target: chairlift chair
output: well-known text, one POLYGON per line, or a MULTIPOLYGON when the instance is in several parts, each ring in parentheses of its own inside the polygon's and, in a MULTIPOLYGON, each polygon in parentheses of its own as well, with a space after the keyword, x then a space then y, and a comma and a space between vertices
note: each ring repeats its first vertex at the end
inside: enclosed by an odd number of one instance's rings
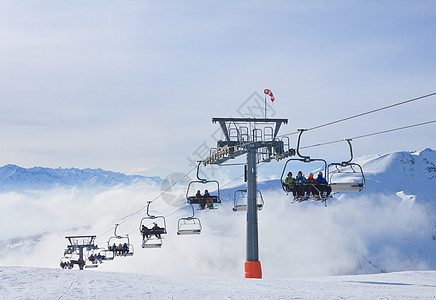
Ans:
MULTIPOLYGON (((94 264, 100 264, 104 262, 105 261, 114 259, 115 255, 114 251, 112 251, 108 249, 103 247, 98 247, 100 248, 93 249, 90 251, 88 251, 87 258, 94 264), (92 262, 90 258, 92 254, 93 258, 94 256, 94 260, 92 262)), ((133 252, 133 247, 132 249, 132 254, 133 252)), ((128 255, 127 252, 126 255, 128 255)))
MULTIPOLYGON (((312 158, 309 156, 305 156, 301 154, 299 150, 301 137, 304 131, 307 131, 304 129, 298 129, 298 131, 300 131, 297 142, 296 153, 299 158, 291 158, 287 160, 283 168, 280 180, 282 187, 283 191, 289 194, 289 192, 288 187, 284 184, 284 180, 287 175, 288 171, 288 163, 297 161, 305 163, 309 163, 320 162, 324 165, 324 171, 322 172, 324 175, 324 179, 325 177, 327 181, 328 179, 328 166, 326 160, 319 158, 312 158)), ((318 190, 315 186, 312 185, 314 188, 318 190)))
POLYGON ((199 177, 199 169, 201 162, 202 161, 199 161, 197 167, 197 180, 191 181, 188 186, 186 196, 186 198, 189 204, 193 205, 194 204, 200 204, 200 199, 195 196, 196 190, 194 188, 196 184, 203 184, 201 185, 209 184, 211 183, 216 188, 215 193, 216 191, 216 195, 210 195, 210 199, 214 204, 218 204, 221 203, 219 182, 215 180, 211 180, 203 179, 199 177))
POLYGON ((71 254, 68 254, 62 257, 61 258, 59 264, 60 262, 60 267, 63 269, 70 269, 74 266, 71 263, 71 254))
POLYGON ((85 261, 85 266, 83 267, 88 268, 97 268, 98 266, 98 262, 89 260, 89 256, 85 261))
POLYGON ((132 244, 130 244, 130 240, 128 234, 124 236, 117 235, 116 231, 119 224, 115 224, 114 235, 115 236, 110 237, 107 243, 108 247, 108 250, 112 251, 114 256, 133 256, 134 252, 134 249, 132 244), (119 245, 123 246, 125 244, 127 245, 127 249, 123 248, 119 248, 119 245), (117 248, 113 249, 113 245, 117 246, 115 247, 117 248))
POLYGON ((114 259, 114 252, 106 248, 101 247, 94 250, 93 249, 92 255, 93 253, 96 258, 96 259, 99 263, 103 263, 103 261, 112 260, 114 259))
POLYGON ((102 250, 101 251, 103 259, 102 257, 103 262, 105 260, 113 260, 115 257, 114 252, 108 249, 104 249, 102 250))
POLYGON ((74 252, 74 247, 73 249, 72 245, 68 245, 66 249, 64 251, 64 255, 71 254, 74 252))
POLYGON ((195 217, 194 209, 192 204, 190 204, 192 211, 192 215, 188 217, 183 217, 178 220, 177 234, 180 235, 189 235, 200 234, 202 229, 201 223, 199 218, 195 217))
POLYGON ((142 248, 161 248, 162 246, 162 239, 160 238, 156 238, 150 237, 145 240, 142 241, 142 248))
POLYGON ((346 139, 349 146, 350 152, 350 159, 346 161, 334 163, 330 163, 328 166, 330 177, 329 183, 332 189, 332 192, 361 192, 365 184, 365 178, 364 173, 362 168, 359 164, 352 162, 353 158, 353 154, 351 142, 351 139, 346 139))
POLYGON ((71 269, 74 268, 75 265, 79 266, 79 269, 81 269, 81 271, 86 264, 85 260, 81 261, 79 253, 75 252, 74 253, 73 252, 69 258, 70 266, 71 269))
POLYGON ((150 215, 149 208, 152 201, 149 201, 147 205, 147 216, 141 219, 139 227, 140 233, 143 225, 148 228, 148 233, 149 237, 142 241, 142 248, 160 248, 162 245, 162 235, 167 234, 165 217, 161 216, 150 215), (149 228, 147 227, 150 223, 154 224, 156 227, 149 228))
POLYGON ((99 263, 100 263, 100 260, 98 260, 96 254, 94 253, 95 249, 88 249, 85 260, 85 268, 97 268, 99 263))
POLYGON ((180 218, 178 221, 178 227, 177 234, 180 235, 189 235, 200 234, 202 229, 201 223, 199 218, 195 217, 188 217, 184 218, 180 218))
MULTIPOLYGON (((235 191, 234 196, 234 205, 233 210, 234 212, 241 211, 247 211, 247 191, 246 189, 244 190, 239 190, 235 191)), ((261 210, 263 208, 264 202, 262 194, 259 190, 257 190, 256 201, 257 210, 261 210)))

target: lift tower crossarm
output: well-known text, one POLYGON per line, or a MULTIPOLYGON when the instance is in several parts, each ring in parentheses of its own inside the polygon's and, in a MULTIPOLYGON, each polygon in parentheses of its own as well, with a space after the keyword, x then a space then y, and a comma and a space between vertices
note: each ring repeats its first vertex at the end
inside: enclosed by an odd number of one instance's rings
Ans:
POLYGON ((286 124, 288 123, 288 119, 279 119, 257 118, 212 118, 212 122, 215 123, 219 123, 222 130, 225 136, 226 140, 226 141, 230 142, 230 138, 228 130, 226 126, 226 122, 233 123, 275 123, 274 130, 273 139, 275 139, 276 138, 281 125, 282 124, 286 124))

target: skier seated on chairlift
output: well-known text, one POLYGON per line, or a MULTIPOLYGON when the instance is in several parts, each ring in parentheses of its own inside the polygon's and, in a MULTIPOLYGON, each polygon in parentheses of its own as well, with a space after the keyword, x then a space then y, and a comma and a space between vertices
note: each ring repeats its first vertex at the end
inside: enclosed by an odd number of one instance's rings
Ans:
POLYGON ((127 244, 128 243, 124 243, 122 247, 122 251, 125 256, 129 251, 129 248, 127 244))
POLYGON ((140 232, 141 232, 143 241, 146 241, 144 240, 149 238, 149 229, 144 225, 142 225, 140 232))
POLYGON ((117 249, 117 247, 115 243, 115 241, 113 245, 108 247, 108 250, 114 252, 115 253, 117 249))
POLYGON ((65 262, 61 262, 60 264, 61 268, 66 269, 72 269, 74 265, 70 262, 72 261, 67 261, 65 262))
POLYGON ((200 190, 197 190, 195 197, 198 201, 199 205, 199 209, 204 209, 206 205, 206 201, 205 197, 202 196, 200 190))
POLYGON ((310 196, 311 193, 313 195, 313 199, 319 199, 318 181, 313 177, 314 175, 313 173, 309 173, 307 180, 309 184, 308 187, 308 194, 306 195, 310 196))
POLYGON ((92 253, 89 257, 89 262, 90 260, 93 264, 95 261, 95 257, 92 253))
POLYGON ((117 246, 116 251, 119 253, 117 254, 122 254, 123 250, 123 245, 121 243, 117 246))
POLYGON ((209 190, 205 190, 204 196, 203 196, 206 203, 208 209, 212 209, 214 208, 213 203, 213 201, 208 191, 209 190))
POLYGON ((158 225, 157 223, 154 223, 154 225, 152 229, 152 231, 157 238, 160 239, 161 239, 161 230, 162 230, 158 225))
POLYGON ((66 262, 61 262, 61 267, 64 269, 72 269, 74 265, 72 262, 68 261, 66 262))
POLYGON ((292 172, 288 172, 287 176, 284 181, 283 184, 285 186, 286 192, 292 192, 292 193, 294 197, 295 198, 297 194, 296 189, 295 183, 296 183, 295 179, 292 176, 292 172))
POLYGON ((332 190, 332 189, 328 184, 327 180, 323 177, 323 173, 319 171, 317 179, 318 185, 317 187, 320 192, 321 195, 320 195, 322 199, 324 197, 324 193, 326 193, 326 197, 328 198, 329 197, 332 190))
POLYGON ((301 198, 300 199, 304 198, 306 193, 307 193, 308 183, 307 179, 303 176, 302 171, 299 171, 295 179, 296 186, 297 198, 301 198))
POLYGON ((101 264, 102 260, 106 257, 104 256, 102 256, 101 253, 97 253, 99 254, 96 256, 96 258, 101 264))
POLYGON ((60 265, 62 269, 71 269, 71 263, 69 262, 60 262, 60 265))

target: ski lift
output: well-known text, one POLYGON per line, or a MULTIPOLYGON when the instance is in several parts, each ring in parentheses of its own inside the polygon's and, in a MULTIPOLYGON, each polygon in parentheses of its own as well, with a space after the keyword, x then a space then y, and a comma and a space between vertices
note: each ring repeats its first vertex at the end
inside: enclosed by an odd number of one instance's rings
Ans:
MULTIPOLYGON (((310 156, 306 156, 302 155, 301 154, 299 150, 301 137, 304 131, 307 131, 304 129, 298 129, 299 133, 300 132, 298 137, 296 150, 296 154, 297 154, 299 158, 291 158, 287 160, 285 164, 282 172, 280 181, 281 181, 283 191, 289 194, 290 190, 290 186, 289 188, 284 182, 286 175, 289 171, 287 172, 288 163, 297 161, 305 163, 309 163, 320 162, 323 166, 323 171, 319 172, 324 174, 324 179, 325 177, 327 181, 328 179, 328 166, 326 160, 318 158, 311 158, 310 156)), ((314 188, 321 194, 321 192, 315 185, 309 184, 314 188)), ((299 202, 306 200, 308 200, 300 197, 298 201, 299 202)), ((326 200, 326 198, 322 198, 322 202, 326 200)))
POLYGON ((89 252, 98 248, 94 243, 96 236, 94 235, 81 235, 79 236, 68 236, 64 237, 69 240, 69 244, 64 251, 64 256, 65 257, 61 258, 60 264, 62 268, 66 268, 71 269, 76 265, 82 270, 86 267, 88 259, 84 252, 85 250, 89 252))
POLYGON ((107 260, 113 260, 114 258, 115 252, 107 249, 105 248, 98 248, 94 249, 90 250, 92 251, 88 251, 87 260, 87 265, 85 265, 85 269, 86 268, 94 266, 97 266, 102 263, 107 260), (87 266, 88 264, 88 260, 92 265, 93 266, 87 266))
POLYGON ((330 163, 328 166, 330 177, 329 183, 331 187, 333 192, 361 192, 365 184, 365 178, 364 173, 362 168, 359 164, 351 162, 353 159, 353 152, 352 150, 351 139, 346 139, 349 146, 350 152, 350 159, 347 161, 336 163, 330 163))
MULTIPOLYGON (((206 203, 208 200, 215 204, 221 203, 220 194, 219 182, 215 180, 209 180, 203 179, 199 177, 199 169, 201 162, 200 160, 198 163, 197 169, 197 173, 196 175, 198 180, 191 181, 188 186, 186 196, 186 198, 189 204, 193 205, 194 204, 200 204, 200 201, 201 197, 197 197, 196 194, 195 184, 201 184, 203 185, 210 184, 217 188, 211 193, 216 192, 216 194, 209 195, 208 199, 206 199, 206 203)), ((209 190, 204 190, 207 191, 209 190)))
POLYGON ((134 249, 132 244, 130 244, 130 240, 128 234, 124 236, 117 235, 116 231, 119 224, 115 224, 114 235, 115 236, 110 237, 107 243, 108 247, 108 250, 113 252, 113 256, 133 256, 134 252, 134 249))
POLYGON ((71 262, 71 254, 64 255, 66 256, 61 257, 60 262, 60 267, 63 269, 71 269, 73 268, 73 264, 71 262))
POLYGON ((89 256, 85 262, 85 263, 84 267, 87 268, 97 268, 98 266, 98 261, 94 258, 96 257, 90 256, 89 256))
POLYGON ((178 221, 178 225, 177 234, 180 235, 187 235, 200 234, 202 229, 201 223, 199 218, 195 217, 193 205, 191 204, 190 204, 192 211, 192 216, 180 218, 178 221))
POLYGON ((93 259, 95 257, 91 255, 89 255, 90 250, 86 256, 83 252, 82 259, 80 256, 80 250, 76 249, 74 252, 68 251, 70 253, 66 253, 60 260, 60 267, 63 269, 71 269, 75 266, 73 265, 78 265, 80 269, 81 268, 97 268, 98 266, 98 261, 93 259))
POLYGON ((86 265, 86 263, 84 259, 80 258, 80 254, 76 252, 73 252, 73 253, 65 255, 65 256, 61 258, 60 263, 61 268, 66 269, 73 269, 75 265, 79 266, 79 269, 83 270, 83 269, 86 265))
POLYGON ((71 255, 74 251, 73 247, 72 245, 68 245, 66 249, 64 251, 64 256, 69 255, 71 255))
POLYGON ((96 259, 97 262, 99 263, 103 263, 103 261, 112 260, 114 259, 115 255, 114 251, 104 248, 98 248, 94 250, 93 249, 92 253, 96 259))
MULTIPOLYGON (((247 191, 246 189, 244 190, 239 190, 235 191, 234 196, 234 205, 233 210, 234 212, 241 211, 246 211, 247 209, 247 201, 248 199, 247 195, 247 191)), ((263 208, 264 202, 262 194, 259 190, 257 190, 256 201, 257 210, 261 210, 263 208)))
POLYGON ((162 235, 167 234, 165 217, 161 216, 150 215, 149 211, 149 207, 152 202, 153 201, 149 201, 147 205, 147 216, 141 219, 139 229, 142 235, 142 230, 143 226, 147 228, 148 234, 147 232, 148 237, 145 239, 143 239, 142 248, 160 248, 162 245, 162 235), (151 223, 155 225, 151 228, 146 227, 151 223))
POLYGON ((101 259, 102 261, 107 260, 113 260, 115 256, 114 251, 112 251, 108 249, 103 249, 100 251, 101 257, 101 259))

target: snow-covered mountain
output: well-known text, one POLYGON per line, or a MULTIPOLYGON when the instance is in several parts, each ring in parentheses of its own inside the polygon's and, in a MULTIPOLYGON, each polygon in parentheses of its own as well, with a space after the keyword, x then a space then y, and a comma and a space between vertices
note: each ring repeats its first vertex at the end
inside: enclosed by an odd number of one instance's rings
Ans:
POLYGON ((162 180, 158 177, 148 177, 137 175, 127 175, 117 172, 107 171, 100 169, 59 168, 55 169, 42 167, 24 168, 15 165, 10 164, 0 167, 0 191, 42 190, 57 187, 102 187, 114 186, 120 184, 128 185, 136 182, 155 183, 160 183, 162 180))
POLYGON ((387 189, 391 191, 403 191, 407 194, 417 195, 426 200, 430 203, 434 202, 432 196, 434 194, 433 187, 436 183, 436 151, 427 148, 421 151, 415 152, 398 152, 381 155, 368 155, 357 158, 356 162, 360 163, 365 171, 366 176, 368 179, 368 188, 371 192, 382 191, 387 189))

